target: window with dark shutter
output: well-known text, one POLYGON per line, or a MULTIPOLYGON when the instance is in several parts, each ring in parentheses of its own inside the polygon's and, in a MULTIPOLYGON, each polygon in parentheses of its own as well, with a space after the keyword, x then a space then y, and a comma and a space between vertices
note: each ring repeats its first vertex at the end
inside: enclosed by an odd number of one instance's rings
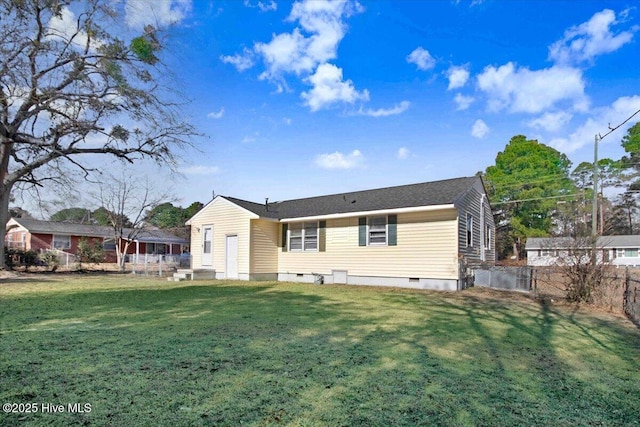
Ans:
POLYGON ((358 233, 359 235, 359 246, 366 246, 367 244, 367 218, 365 217, 361 217, 358 219, 359 227, 358 233))
POLYGON ((389 215, 388 218, 388 235, 387 244, 390 246, 396 246, 397 244, 397 215, 389 215))

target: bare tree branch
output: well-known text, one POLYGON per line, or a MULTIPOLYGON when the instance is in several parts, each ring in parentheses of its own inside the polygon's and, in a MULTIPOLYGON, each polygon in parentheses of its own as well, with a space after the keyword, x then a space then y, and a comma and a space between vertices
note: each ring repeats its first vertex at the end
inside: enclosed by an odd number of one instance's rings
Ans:
MULTIPOLYGON (((177 150, 188 145, 196 133, 180 112, 182 97, 169 86, 161 83, 167 73, 159 59, 161 47, 158 41, 158 29, 146 27, 142 35, 132 35, 115 8, 123 8, 123 4, 113 4, 107 0, 20 0, 0 0, 0 126, 0 222, 6 222, 10 192, 19 183, 37 187, 56 179, 47 167, 55 163, 53 170, 62 171, 66 167, 80 171, 86 176, 94 171, 82 160, 89 154, 102 154, 131 163, 146 157, 166 164, 171 168, 175 167, 177 150), (123 31, 112 31, 119 25, 123 31), (73 18, 63 22, 62 16, 73 18)), ((4 231, 0 231, 0 251, 3 247, 4 231)))

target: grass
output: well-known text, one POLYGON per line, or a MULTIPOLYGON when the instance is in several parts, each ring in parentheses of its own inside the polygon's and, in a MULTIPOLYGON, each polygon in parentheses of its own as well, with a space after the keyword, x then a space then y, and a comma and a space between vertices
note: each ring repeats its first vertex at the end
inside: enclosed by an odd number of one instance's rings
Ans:
POLYGON ((556 425, 640 426, 640 331, 623 317, 560 306, 540 305, 523 296, 477 289, 456 293, 428 292, 360 287, 238 282, 172 282, 128 276, 49 276, 0 281, 0 398, 1 402, 63 404, 90 403, 90 413, 0 414, 0 425, 192 426, 225 425, 345 426, 438 425, 556 425))

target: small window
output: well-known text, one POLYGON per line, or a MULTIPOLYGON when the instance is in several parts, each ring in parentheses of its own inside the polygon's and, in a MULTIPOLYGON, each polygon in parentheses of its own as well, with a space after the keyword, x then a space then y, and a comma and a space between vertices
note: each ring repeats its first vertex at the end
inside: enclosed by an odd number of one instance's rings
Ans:
POLYGON ((70 236, 58 235, 53 235, 53 248, 56 249, 63 250, 72 248, 71 247, 71 241, 70 236))
POLYGON ((490 249, 491 247, 491 227, 488 225, 486 225, 485 228, 485 240, 484 244, 485 249, 490 249))
POLYGON ((387 245, 387 216, 381 216, 379 217, 373 217, 369 218, 368 241, 369 245, 387 245))
POLYGON ((638 249, 636 248, 628 248, 624 250, 624 256, 628 258, 634 258, 638 257, 638 249))
POLYGON ((212 235, 213 231, 212 227, 204 227, 203 230, 203 253, 206 254, 211 254, 212 252, 212 235))
POLYGON ((103 240, 103 244, 102 246, 104 250, 115 250, 116 248, 115 239, 113 238, 106 238, 103 240))
POLYGON ((466 246, 468 247, 473 246, 473 218, 471 214, 467 214, 466 219, 466 246))

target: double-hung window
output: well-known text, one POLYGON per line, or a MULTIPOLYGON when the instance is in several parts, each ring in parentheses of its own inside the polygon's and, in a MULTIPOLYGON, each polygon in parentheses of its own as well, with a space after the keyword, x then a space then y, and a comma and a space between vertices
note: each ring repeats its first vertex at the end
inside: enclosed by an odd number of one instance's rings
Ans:
POLYGON ((114 250, 115 252, 116 247, 116 243, 114 238, 105 238, 104 237, 102 246, 104 250, 114 250))
POLYGON ((70 236, 66 235, 53 235, 53 248, 56 249, 63 250, 72 248, 71 247, 71 241, 70 236))
POLYGON ((368 245, 387 245, 387 216, 379 216, 377 217, 370 217, 368 227, 368 245))
POLYGON ((318 251, 318 222, 305 222, 303 223, 293 223, 289 225, 289 251, 318 251))
POLYGON ((359 246, 397 246, 398 242, 398 238, 397 223, 398 225, 397 215, 387 215, 383 216, 358 217, 358 242, 359 246))

